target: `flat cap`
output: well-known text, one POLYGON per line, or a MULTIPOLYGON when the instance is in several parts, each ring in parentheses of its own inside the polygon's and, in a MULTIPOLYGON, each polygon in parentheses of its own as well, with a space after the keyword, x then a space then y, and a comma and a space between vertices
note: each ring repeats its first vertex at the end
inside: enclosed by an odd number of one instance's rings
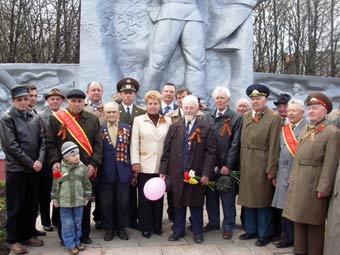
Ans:
POLYGON ((12 87, 10 91, 12 99, 19 98, 17 97, 25 96, 29 95, 29 91, 28 87, 20 85, 18 86, 12 87))
POLYGON ((264 85, 260 84, 253 84, 249 86, 248 87, 246 90, 246 95, 247 93, 248 97, 259 96, 263 96, 268 97, 270 95, 270 91, 268 87, 264 85))
POLYGON ((305 103, 307 106, 315 104, 320 104, 324 106, 326 109, 328 114, 329 113, 332 111, 333 107, 333 105, 331 101, 324 93, 320 92, 310 92, 310 93, 307 97, 305 101, 305 103))
POLYGON ((61 91, 62 90, 60 90, 57 88, 52 88, 49 92, 49 93, 45 95, 45 99, 46 101, 49 97, 54 96, 58 96, 62 98, 64 101, 65 97, 61 91))
POLYGON ((276 105, 276 106, 280 104, 288 104, 288 103, 291 98, 291 96, 287 94, 280 94, 277 100, 278 101, 274 101, 274 105, 276 105))
POLYGON ((70 90, 66 95, 67 100, 68 99, 73 98, 79 98, 84 99, 86 98, 86 94, 81 90, 77 89, 72 89, 74 90, 70 90))
POLYGON ((139 88, 139 83, 135 79, 127 77, 120 80, 117 84, 117 91, 120 92, 124 91, 129 90, 136 92, 138 92, 139 88))

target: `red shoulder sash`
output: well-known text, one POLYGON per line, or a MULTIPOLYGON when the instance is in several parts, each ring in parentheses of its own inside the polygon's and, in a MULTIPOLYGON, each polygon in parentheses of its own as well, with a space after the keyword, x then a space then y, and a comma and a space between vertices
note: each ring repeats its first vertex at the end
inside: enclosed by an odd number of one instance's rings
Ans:
POLYGON ((295 157, 295 153, 297 146, 297 140, 292 129, 290 124, 288 123, 282 127, 283 137, 286 145, 288 149, 292 155, 294 157, 295 157))
MULTIPOLYGON (((62 129, 67 129, 67 130, 75 140, 86 152, 89 156, 91 156, 93 152, 92 147, 84 131, 79 124, 74 118, 67 110, 63 109, 55 113, 54 114, 54 115, 58 121, 62 124, 61 130, 58 132, 58 136, 63 134, 62 129)), ((66 133, 63 138, 64 139, 66 133)))

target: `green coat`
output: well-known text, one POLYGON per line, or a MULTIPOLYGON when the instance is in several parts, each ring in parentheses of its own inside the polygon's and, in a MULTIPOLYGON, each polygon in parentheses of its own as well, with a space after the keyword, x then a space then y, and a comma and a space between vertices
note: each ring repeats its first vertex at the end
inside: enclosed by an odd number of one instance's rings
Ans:
POLYGON ((267 178, 267 174, 270 173, 276 175, 278 163, 280 140, 281 122, 280 117, 267 107, 264 108, 263 115, 258 122, 253 121, 252 116, 252 111, 244 114, 243 119, 243 124, 241 134, 240 169, 241 176, 238 203, 243 206, 253 208, 263 208, 271 206, 273 196, 274 188, 272 184, 267 178))
POLYGON ((130 125, 131 127, 133 123, 133 119, 137 116, 145 114, 147 112, 142 108, 140 107, 135 104, 133 104, 132 112, 131 114, 131 118, 129 119, 127 115, 123 106, 121 105, 119 105, 120 116, 119 121, 120 123, 124 123, 130 125))
POLYGON ((325 126, 320 132, 316 131, 313 141, 310 135, 305 137, 309 130, 309 125, 305 126, 300 133, 299 142, 296 152, 296 156, 294 160, 289 182, 283 216, 295 222, 314 225, 321 225, 325 223, 327 213, 329 198, 323 198, 321 199, 317 198, 317 192, 321 192, 331 194, 334 182, 340 154, 340 131, 331 125, 327 125, 327 121, 323 121, 316 126, 316 130, 320 129, 320 124, 325 126))
POLYGON ((51 199, 56 202, 58 202, 60 207, 76 207, 83 206, 85 199, 89 201, 91 197, 92 190, 90 180, 89 182, 87 168, 81 161, 79 164, 70 164, 63 160, 61 164, 61 178, 54 178, 52 188, 51 195, 51 199))

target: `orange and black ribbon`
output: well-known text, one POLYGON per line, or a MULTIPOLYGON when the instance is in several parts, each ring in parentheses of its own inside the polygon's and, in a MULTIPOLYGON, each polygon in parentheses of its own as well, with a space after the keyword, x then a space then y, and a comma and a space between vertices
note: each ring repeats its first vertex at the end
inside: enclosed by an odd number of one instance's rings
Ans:
POLYGON ((255 122, 258 123, 261 117, 261 116, 260 112, 256 112, 258 113, 255 113, 255 116, 251 119, 255 122))
POLYGON ((227 118, 224 122, 222 128, 220 132, 220 136, 224 136, 224 134, 226 131, 229 137, 233 134, 232 133, 229 125, 230 122, 230 118, 227 118))
POLYGON ((196 128, 190 137, 188 138, 189 142, 192 142, 195 137, 196 137, 197 142, 200 143, 201 143, 201 138, 200 136, 201 132, 199 128, 196 128))

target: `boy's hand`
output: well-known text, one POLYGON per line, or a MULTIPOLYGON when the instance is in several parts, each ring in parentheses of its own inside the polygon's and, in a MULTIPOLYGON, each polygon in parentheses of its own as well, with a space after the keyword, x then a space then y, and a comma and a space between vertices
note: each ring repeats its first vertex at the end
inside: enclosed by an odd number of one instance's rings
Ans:
POLYGON ((53 204, 57 209, 59 207, 59 203, 55 201, 54 200, 53 204))

